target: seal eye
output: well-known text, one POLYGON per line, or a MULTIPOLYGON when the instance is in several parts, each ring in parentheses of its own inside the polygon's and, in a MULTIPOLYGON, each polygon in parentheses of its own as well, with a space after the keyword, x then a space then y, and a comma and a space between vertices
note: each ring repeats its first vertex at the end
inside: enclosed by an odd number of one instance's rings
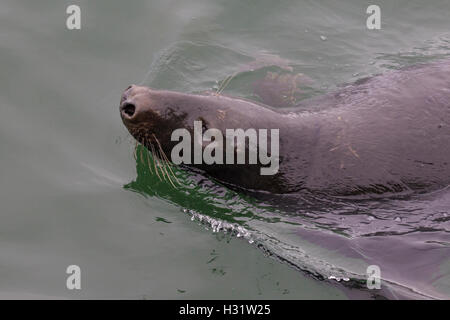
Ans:
POLYGON ((208 130, 208 125, 205 119, 201 117, 200 116, 197 120, 197 121, 201 121, 202 123, 202 130, 203 132, 207 130, 208 130))

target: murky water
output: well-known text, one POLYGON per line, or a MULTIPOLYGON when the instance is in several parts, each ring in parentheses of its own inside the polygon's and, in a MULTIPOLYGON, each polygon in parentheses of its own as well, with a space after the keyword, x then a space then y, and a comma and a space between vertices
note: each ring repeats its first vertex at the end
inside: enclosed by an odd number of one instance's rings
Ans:
POLYGON ((134 145, 119 117, 118 104, 121 91, 131 83, 187 92, 216 90, 229 75, 236 75, 223 90, 226 94, 255 99, 251 84, 269 72, 302 73, 315 83, 307 96, 318 95, 360 78, 418 62, 435 60, 450 54, 450 1, 378 1, 382 15, 382 30, 369 32, 365 26, 367 1, 208 1, 204 0, 172 1, 4 1, 0 6, 0 103, 1 107, 0 124, 0 297, 119 298, 333 298, 369 297, 374 294, 359 284, 369 264, 379 264, 386 289, 380 294, 387 297, 450 298, 449 219, 450 196, 447 189, 428 195, 380 201, 344 202, 331 205, 298 206, 295 211, 268 205, 209 182, 197 183, 200 177, 177 170, 176 174, 184 185, 176 189, 149 173, 142 147, 133 158, 134 145), (67 4, 81 5, 82 30, 70 31, 65 28, 67 4), (82 290, 69 291, 66 287, 66 267, 72 264, 80 265, 82 290), (338 283, 334 278, 352 278, 338 283))

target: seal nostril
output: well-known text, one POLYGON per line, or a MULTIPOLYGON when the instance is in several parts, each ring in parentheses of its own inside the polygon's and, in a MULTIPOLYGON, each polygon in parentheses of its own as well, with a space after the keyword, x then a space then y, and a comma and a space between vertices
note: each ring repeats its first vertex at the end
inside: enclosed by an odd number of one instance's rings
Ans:
POLYGON ((130 103, 127 103, 122 106, 122 112, 126 114, 127 116, 131 118, 135 113, 136 108, 135 105, 130 103))

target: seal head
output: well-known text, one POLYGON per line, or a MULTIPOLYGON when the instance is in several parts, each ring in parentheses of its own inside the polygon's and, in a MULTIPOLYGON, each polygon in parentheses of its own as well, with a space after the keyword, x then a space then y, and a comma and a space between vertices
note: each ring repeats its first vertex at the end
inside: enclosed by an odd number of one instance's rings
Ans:
MULTIPOLYGON (((173 148, 180 142, 172 140, 172 133, 178 129, 185 129, 194 137, 194 121, 201 121, 203 134, 209 129, 218 130, 223 138, 222 145, 225 145, 225 138, 227 129, 240 129, 244 131, 251 128, 255 130, 269 128, 276 123, 275 119, 282 116, 268 107, 243 99, 211 94, 200 95, 153 89, 141 86, 132 85, 123 92, 120 104, 120 113, 124 124, 135 139, 150 150, 161 150, 169 160, 173 148)), ((284 192, 279 186, 283 185, 276 180, 281 176, 267 178, 261 175, 261 168, 268 167, 260 162, 250 163, 249 158, 249 141, 247 140, 244 147, 246 160, 242 164, 231 165, 223 163, 208 164, 195 162, 193 151, 188 167, 198 169, 226 184, 241 188, 255 190, 269 190, 275 193, 284 192)), ((237 159, 239 150, 237 146, 231 150, 233 159, 237 159)), ((223 159, 227 158, 228 149, 222 147, 223 159)), ((202 142, 201 147, 203 152, 209 143, 202 142)), ((194 140, 192 140, 192 150, 194 150, 194 140)), ((268 145, 272 136, 268 136, 268 145)))

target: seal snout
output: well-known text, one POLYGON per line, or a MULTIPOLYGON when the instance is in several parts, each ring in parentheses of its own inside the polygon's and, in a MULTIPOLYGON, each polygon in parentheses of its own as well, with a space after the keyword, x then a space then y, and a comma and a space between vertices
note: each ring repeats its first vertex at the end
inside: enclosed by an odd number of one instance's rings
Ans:
POLYGON ((136 95, 132 92, 137 88, 139 88, 135 85, 129 85, 125 90, 121 97, 120 104, 120 113, 123 120, 131 120, 135 117, 138 112, 136 102, 133 96, 136 95))

